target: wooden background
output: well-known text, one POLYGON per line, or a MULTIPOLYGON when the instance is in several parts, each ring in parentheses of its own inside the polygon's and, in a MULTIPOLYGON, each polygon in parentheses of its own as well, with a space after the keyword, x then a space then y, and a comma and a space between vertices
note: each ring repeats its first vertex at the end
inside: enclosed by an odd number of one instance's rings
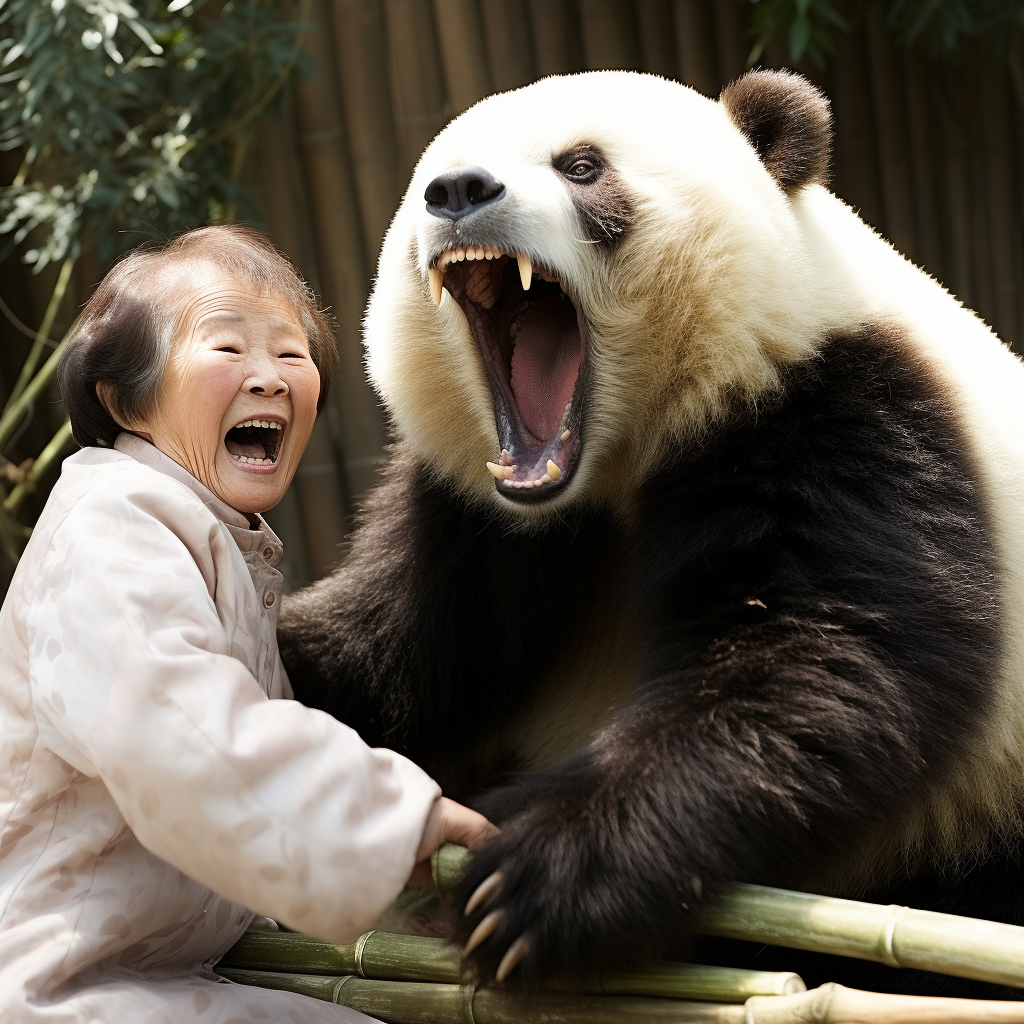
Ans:
MULTIPOLYGON (((342 368, 328 411, 322 418, 292 489, 270 518, 287 544, 286 576, 291 587, 321 576, 333 563, 361 494, 373 483, 388 435, 382 414, 361 370, 360 322, 379 246, 418 155, 447 120, 492 91, 514 88, 544 75, 602 68, 633 68, 673 77, 712 96, 746 67, 749 5, 737 0, 315 0, 307 48, 316 75, 296 79, 282 114, 261 122, 246 173, 270 233, 316 287, 337 318, 342 368)), ((1024 352, 1024 130, 1024 80, 1002 61, 967 47, 956 61, 931 62, 919 54, 895 49, 876 8, 866 24, 840 40, 827 70, 801 66, 832 98, 837 126, 832 187, 868 221, 993 325, 1009 342, 1024 352)), ((10 260, 0 268, 0 287, 9 306, 29 325, 38 325, 54 275, 34 277, 10 260)), ((28 341, 0 321, 0 390, 13 379, 28 341)), ((102 269, 83 259, 55 330, 66 327, 102 269)), ((21 443, 37 451, 62 420, 58 403, 39 409, 21 443)), ((791 66, 780 42, 763 55, 762 66, 791 66)))

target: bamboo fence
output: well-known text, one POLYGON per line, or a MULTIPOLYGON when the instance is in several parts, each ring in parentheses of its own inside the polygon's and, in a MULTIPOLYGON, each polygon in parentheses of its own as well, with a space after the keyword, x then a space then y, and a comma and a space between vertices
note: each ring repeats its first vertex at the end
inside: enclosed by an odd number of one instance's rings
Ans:
MULTIPOLYGON (((342 370, 327 415, 319 425, 292 490, 270 519, 285 540, 288 585, 295 586, 324 574, 335 560, 354 506, 373 481, 387 436, 382 414, 361 370, 360 319, 383 235, 420 151, 447 120, 493 90, 510 89, 543 75, 599 68, 635 68, 677 78, 712 96, 744 68, 751 43, 748 31, 749 3, 738 0, 314 0, 306 49, 315 75, 296 79, 284 113, 261 122, 246 173, 271 234, 318 288, 337 318, 342 370)), ((877 5, 865 25, 843 36, 826 71, 801 66, 832 98, 836 121, 833 188, 872 224, 982 315, 1012 344, 1024 347, 1024 71, 966 46, 958 59, 939 62, 894 47, 877 5)), ((0 293, 13 314, 34 331, 42 319, 60 267, 36 277, 10 259, 0 267, 0 293)), ((13 461, 41 450, 63 419, 52 388, 37 403, 32 421, 6 453, 13 461)), ((87 254, 72 268, 67 297, 50 326, 58 339, 103 270, 87 254)), ((10 393, 32 342, 0 316, 0 400, 10 393)), ((777 40, 762 57, 763 66, 788 66, 784 44, 777 40)), ((0 153, 0 180, 12 181, 17 155, 0 153)))

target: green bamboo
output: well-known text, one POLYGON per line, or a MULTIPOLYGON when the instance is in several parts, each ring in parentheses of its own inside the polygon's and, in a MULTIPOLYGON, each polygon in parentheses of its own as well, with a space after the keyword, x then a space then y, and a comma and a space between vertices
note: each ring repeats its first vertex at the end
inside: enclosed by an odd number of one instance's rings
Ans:
POLYGON ((16 514, 23 502, 38 486, 39 482, 60 458, 73 441, 70 421, 66 419, 60 428, 35 461, 25 478, 13 490, 3 503, 4 510, 11 515, 16 514))
POLYGON ((8 398, 8 404, 18 397, 28 384, 36 370, 44 348, 48 344, 52 344, 49 334, 65 294, 76 259, 70 256, 63 263, 38 331, 35 336, 32 346, 23 364, 17 380, 8 398))
POLYGON ((321 976, 239 970, 218 966, 217 973, 233 982, 296 992, 344 1005, 393 1024, 627 1024, 643 1022, 673 1024, 746 1024, 745 1010, 741 1005, 659 999, 585 995, 544 992, 523 996, 503 989, 430 983, 371 980, 352 976, 321 976))
POLYGON ((751 885, 732 885, 702 909, 697 926, 702 933, 872 960, 895 967, 912 968, 1024 988, 1024 928, 999 923, 893 906, 883 906, 751 885))
MULTIPOLYGON (((701 910, 695 927, 705 934, 841 955, 1017 987, 1024 987, 1024 927, 900 907, 878 905, 745 884, 735 884, 725 888, 701 910)), ((431 858, 435 884, 441 895, 450 895, 470 858, 470 851, 447 844, 431 858)))
POLYGON ((279 932, 247 932, 220 962, 225 967, 270 971, 298 970, 308 974, 350 974, 374 979, 436 982, 457 984, 460 980, 460 952, 442 939, 374 931, 370 931, 351 944, 331 944, 307 935, 279 932))
MULTIPOLYGON (((368 979, 458 984, 461 979, 461 953, 442 939, 376 931, 370 931, 351 944, 333 944, 305 935, 283 932, 247 932, 219 963, 223 968, 286 973, 296 971, 309 975, 357 975, 368 979)), ((800 977, 788 972, 765 972, 687 964, 665 963, 604 975, 593 988, 574 985, 559 986, 560 991, 584 992, 593 995, 620 995, 736 1003, 756 995, 787 995, 805 991, 800 977)))
POLYGON ((629 970, 618 971, 600 976, 598 989, 601 994, 628 996, 640 996, 728 1003, 743 1002, 754 996, 773 997, 783 995, 794 995, 806 991, 806 986, 797 974, 790 972, 771 972, 667 962, 629 970))
POLYGON ((30 407, 50 384, 55 376, 59 358, 67 342, 66 337, 58 346, 18 397, 8 402, 0 418, 0 450, 2 450, 18 428, 22 418, 30 407))

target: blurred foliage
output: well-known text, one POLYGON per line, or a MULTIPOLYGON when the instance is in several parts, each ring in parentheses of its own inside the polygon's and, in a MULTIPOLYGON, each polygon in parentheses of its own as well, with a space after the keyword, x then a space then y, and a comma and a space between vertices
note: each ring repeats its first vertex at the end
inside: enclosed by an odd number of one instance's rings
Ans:
POLYGON ((0 260, 22 246, 22 258, 36 269, 76 255, 83 245, 95 248, 101 263, 148 239, 161 238, 214 219, 253 215, 238 184, 254 120, 277 94, 299 57, 302 25, 288 18, 273 0, 13 0, 0 0, 0 147, 25 155, 15 181, 0 194, 0 260))
POLYGON ((11 454, 40 403, 50 394, 61 347, 49 337, 76 260, 83 250, 94 251, 101 268, 126 249, 217 219, 257 219, 239 184, 256 118, 275 100, 298 61, 311 0, 300 0, 298 20, 289 18, 277 0, 0 0, 0 149, 18 152, 21 165, 13 182, 0 190, 0 262, 16 253, 37 272, 51 263, 62 263, 52 295, 19 374, 0 410, 0 579, 15 564, 32 530, 28 524, 73 438, 66 420, 41 450, 11 454))
POLYGON ((846 31, 856 26, 872 6, 882 4, 887 24, 896 41, 902 45, 922 44, 931 55, 937 57, 953 57, 964 40, 978 39, 987 43, 995 54, 1007 55, 1018 51, 1024 31, 1024 0, 850 0, 844 3, 833 0, 750 0, 754 7, 751 24, 755 42, 750 57, 750 63, 756 62, 770 40, 779 33, 785 37, 791 59, 798 61, 805 58, 822 67, 834 49, 836 31, 846 31))

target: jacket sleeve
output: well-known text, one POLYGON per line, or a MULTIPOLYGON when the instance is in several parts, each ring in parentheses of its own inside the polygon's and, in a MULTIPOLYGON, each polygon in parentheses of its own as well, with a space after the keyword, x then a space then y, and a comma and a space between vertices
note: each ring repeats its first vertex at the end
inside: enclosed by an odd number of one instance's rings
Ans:
POLYGON ((418 767, 392 751, 369 748, 354 731, 326 715, 289 700, 268 700, 244 664, 230 654, 230 643, 211 596, 219 582, 211 577, 209 549, 224 533, 197 499, 184 498, 167 485, 133 493, 115 488, 87 494, 56 533, 27 618, 33 704, 42 740, 77 771, 102 780, 138 840, 149 850, 207 887, 258 912, 332 941, 349 941, 366 929, 398 894, 412 867, 426 818, 440 790, 418 767))

